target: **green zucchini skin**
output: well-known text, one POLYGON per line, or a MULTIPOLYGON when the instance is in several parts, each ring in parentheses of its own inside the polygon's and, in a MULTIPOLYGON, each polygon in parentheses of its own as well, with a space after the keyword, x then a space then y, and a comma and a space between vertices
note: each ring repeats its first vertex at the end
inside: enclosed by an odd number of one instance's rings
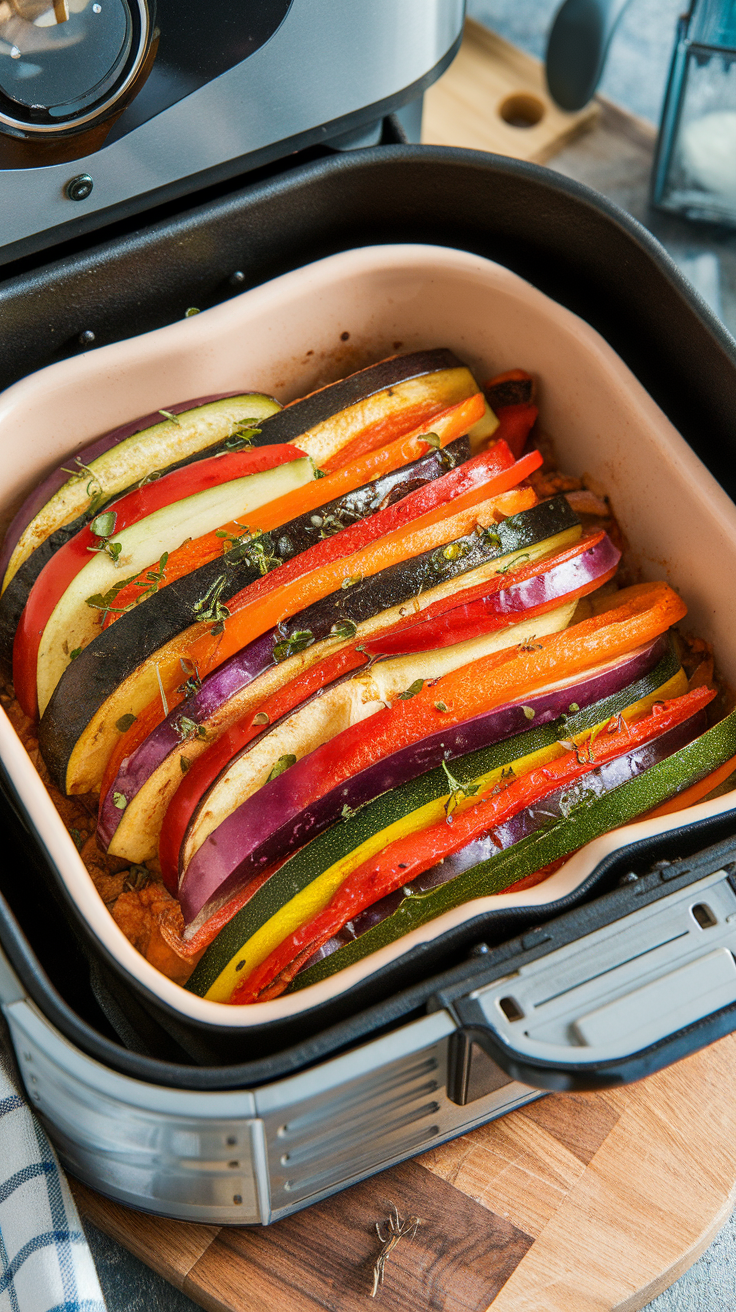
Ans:
POLYGON ((295 992, 325 979, 463 903, 499 892, 557 859, 565 857, 597 837, 630 822, 706 776, 736 752, 736 710, 700 736, 638 776, 547 829, 536 832, 429 893, 409 895, 389 918, 297 976, 287 992, 295 992))
MULTIPOLYGON (((322 833, 283 864, 221 931, 203 955, 185 987, 200 996, 205 995, 227 964, 247 940, 287 903, 327 869, 383 829, 447 793, 447 777, 441 766, 386 793, 347 819, 322 833)), ((470 780, 556 742, 561 735, 573 736, 624 710, 629 706, 654 692, 676 674, 681 666, 672 641, 668 638, 665 653, 651 672, 620 691, 566 718, 535 728, 462 757, 453 763, 453 771, 464 779, 470 780)))
POLYGON ((332 384, 288 406, 261 424, 261 433, 255 439, 256 446, 293 442, 319 424, 348 408, 389 387, 435 372, 463 367, 462 362, 448 349, 438 348, 432 350, 417 352, 379 362, 332 384))
MULTIPOLYGON (((77 740, 109 695, 142 663, 197 620, 194 607, 224 575, 225 582, 219 595, 223 604, 262 576, 258 561, 249 556, 246 543, 182 577, 118 619, 116 623, 99 633, 65 670, 41 718, 39 736, 40 750, 51 773, 63 790, 67 766, 77 740)), ((448 472, 448 459, 457 465, 471 458, 470 439, 464 437, 407 465, 293 520, 259 539, 279 560, 289 560, 318 541, 313 518, 331 519, 347 528, 355 519, 376 512, 386 498, 397 500, 415 490, 419 481, 433 481, 448 472)), ((563 498, 556 499, 565 503, 566 527, 579 522, 563 498)), ((531 532, 528 526, 520 530, 522 536, 531 532)))

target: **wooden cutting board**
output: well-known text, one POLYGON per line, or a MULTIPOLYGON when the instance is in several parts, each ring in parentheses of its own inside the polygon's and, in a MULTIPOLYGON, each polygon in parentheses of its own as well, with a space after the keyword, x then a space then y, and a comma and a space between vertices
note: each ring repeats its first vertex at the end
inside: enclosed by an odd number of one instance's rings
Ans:
POLYGON ((731 1037, 635 1086, 596 1094, 550 1095, 265 1229, 218 1228, 154 1219, 104 1200, 82 1185, 72 1185, 81 1213, 205 1308, 218 1312, 361 1312, 375 1306, 386 1312, 623 1312, 642 1308, 693 1264, 728 1218, 736 1196, 736 1038, 731 1037), (375 1222, 386 1223, 392 1207, 403 1217, 421 1217, 415 1237, 402 1237, 386 1263, 384 1284, 375 1303, 370 1298, 373 1266, 380 1249, 375 1222))

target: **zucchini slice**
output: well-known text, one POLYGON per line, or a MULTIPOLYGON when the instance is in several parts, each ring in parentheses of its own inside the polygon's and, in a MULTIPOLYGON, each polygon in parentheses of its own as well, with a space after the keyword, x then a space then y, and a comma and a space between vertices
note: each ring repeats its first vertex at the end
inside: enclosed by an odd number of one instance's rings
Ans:
MULTIPOLYGON (((329 897, 358 864, 367 860, 401 832, 422 828, 434 820, 437 808, 443 806, 448 794, 447 774, 441 766, 390 791, 323 833, 287 860, 220 932, 201 959, 185 987, 203 996, 226 1002, 239 978, 239 964, 249 943, 247 958, 249 969, 254 969, 292 929, 292 915, 284 916, 284 909, 291 904, 298 923, 317 910, 326 889, 329 897)), ((652 645, 653 668, 634 682, 566 717, 527 731, 454 760, 452 770, 469 783, 513 764, 514 771, 521 774, 523 762, 528 770, 560 753, 559 736, 577 740, 614 715, 645 708, 660 696, 678 696, 687 686, 671 641, 662 639, 652 645)))
MULTIPOLYGON (((64 792, 83 793, 98 789, 108 758, 119 735, 116 725, 123 716, 136 715, 159 693, 154 658, 179 653, 179 636, 191 627, 195 605, 225 575, 219 599, 224 603, 261 574, 247 559, 231 561, 237 550, 181 579, 120 618, 96 637, 64 671, 40 721, 39 740, 44 761, 64 792)), ((504 557, 517 552, 534 551, 536 543, 546 543, 551 553, 581 534, 580 522, 562 495, 498 524, 497 539, 487 542, 483 553, 475 542, 471 553, 443 565, 444 586, 452 588, 454 578, 486 559, 490 569, 504 557)), ((318 643, 279 664, 277 687, 323 655, 318 643)), ((275 689, 271 685, 263 690, 264 697, 275 689)), ((247 713, 247 705, 239 708, 241 714, 247 713)), ((330 650, 338 649, 333 638, 330 650)))
POLYGON ((91 495, 99 494, 107 500, 148 475, 195 452, 214 445, 236 432, 241 425, 253 420, 260 422, 280 410, 279 402, 260 394, 244 394, 208 403, 136 433, 108 449, 55 492, 25 528, 14 548, 3 581, 3 590, 30 554, 57 529, 84 514, 88 508, 91 495))
POLYGON ((298 974, 289 991, 305 988, 356 962, 463 903, 492 895, 606 833, 630 822, 713 771, 736 752, 736 710, 719 723, 629 781, 588 802, 581 791, 581 803, 573 813, 523 839, 430 892, 407 896, 394 913, 355 940, 298 974))
MULTIPOLYGON (((92 606, 92 598, 106 595, 118 581, 128 576, 135 577, 139 571, 175 549, 188 537, 198 537, 231 520, 248 516, 259 507, 311 481, 314 476, 313 465, 307 456, 259 473, 247 475, 207 489, 163 507, 115 535, 115 545, 121 549, 114 563, 103 550, 95 551, 61 597, 45 627, 38 652, 37 677, 39 710, 42 715, 56 685, 70 662, 70 651, 84 649, 99 633, 102 610, 92 606)), ((146 610, 153 601, 163 601, 164 593, 158 592, 142 603, 146 610)))

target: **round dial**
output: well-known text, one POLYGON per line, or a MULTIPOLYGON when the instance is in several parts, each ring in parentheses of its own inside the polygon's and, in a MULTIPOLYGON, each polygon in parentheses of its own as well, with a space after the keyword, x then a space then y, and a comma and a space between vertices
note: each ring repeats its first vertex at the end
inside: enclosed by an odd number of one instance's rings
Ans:
POLYGON ((0 129, 47 134, 76 128, 107 116, 138 73, 148 45, 149 17, 146 0, 0 0, 0 129))

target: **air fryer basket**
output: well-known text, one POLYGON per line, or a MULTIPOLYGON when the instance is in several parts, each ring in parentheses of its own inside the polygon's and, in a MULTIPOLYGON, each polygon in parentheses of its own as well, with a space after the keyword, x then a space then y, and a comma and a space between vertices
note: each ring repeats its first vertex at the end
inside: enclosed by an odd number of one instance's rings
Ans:
MULTIPOLYGON (((426 242, 463 248, 501 262, 588 321, 606 338, 726 489, 734 495, 732 414, 736 412, 736 350, 731 339, 683 279, 661 248, 638 224, 587 189, 538 167, 472 152, 424 147, 386 146, 303 165, 282 176, 268 177, 142 228, 118 233, 94 249, 69 252, 53 264, 18 272, 0 287, 0 314, 6 327, 0 378, 3 385, 76 349, 80 333, 91 329, 100 345, 171 322, 193 305, 203 309, 238 291, 337 250, 381 242, 426 242), (236 269, 246 281, 230 281, 236 269)), ((112 1067, 152 1083, 199 1089, 231 1088, 267 1082, 424 1013, 430 1000, 468 986, 509 950, 503 939, 540 919, 549 920, 610 889, 635 859, 638 870, 663 857, 686 856, 736 835, 736 814, 719 815, 649 841, 642 851, 610 857, 568 898, 540 909, 484 915, 408 956, 313 1013, 243 1032, 209 1027, 173 1014, 105 954, 69 903, 63 923, 42 909, 63 896, 51 872, 51 861, 26 825, 6 779, 5 855, 0 884, 9 902, 0 905, 0 941, 31 997, 63 1034, 83 1050, 112 1067), (472 954, 477 944, 491 945, 490 953, 472 954)), ((669 1051, 652 1055, 649 1070, 724 1032, 722 1016, 669 1051)), ((610 1079, 627 1078, 623 1066, 610 1079)))

